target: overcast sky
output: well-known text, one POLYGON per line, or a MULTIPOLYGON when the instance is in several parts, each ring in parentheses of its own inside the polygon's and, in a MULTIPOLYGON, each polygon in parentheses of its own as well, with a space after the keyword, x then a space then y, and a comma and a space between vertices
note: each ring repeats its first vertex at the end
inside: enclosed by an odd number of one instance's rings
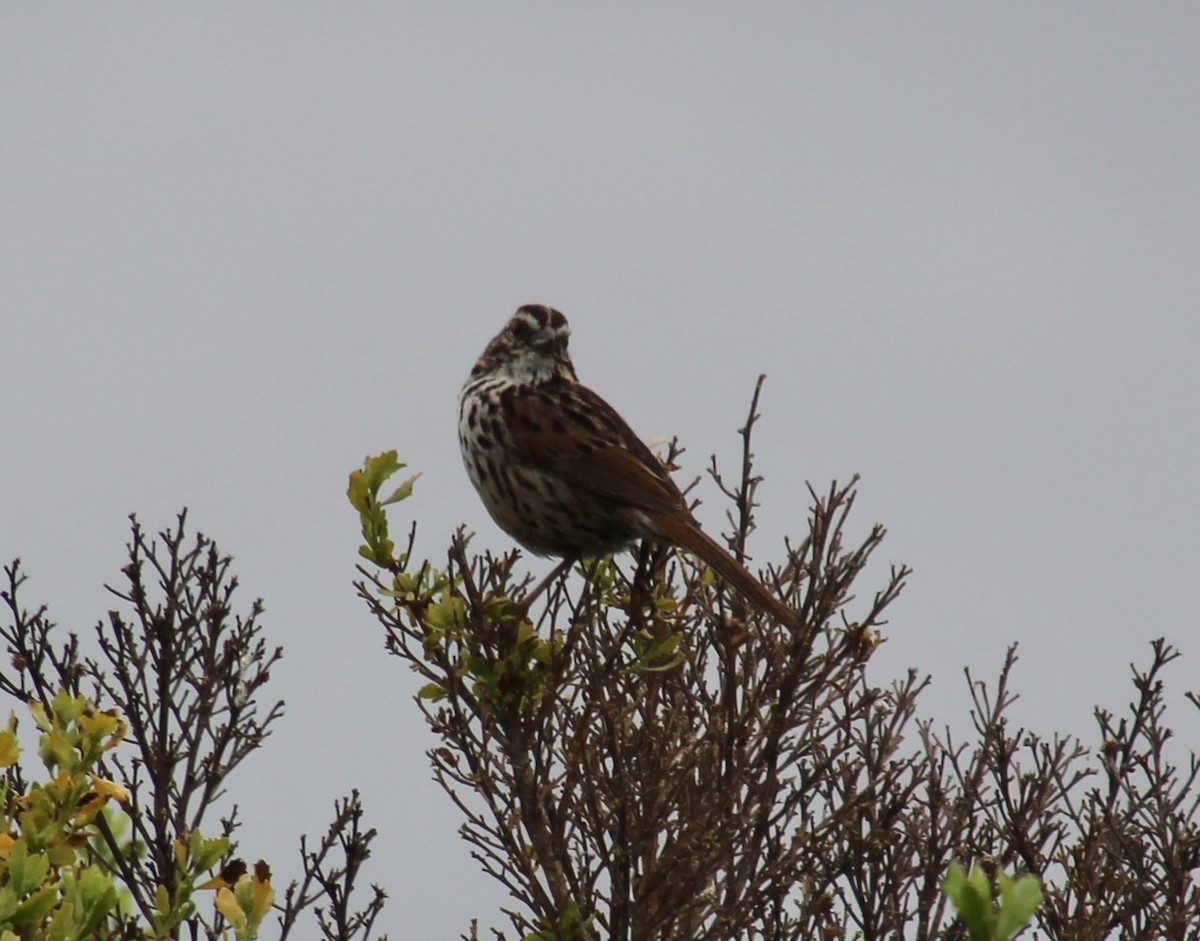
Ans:
MULTIPOLYGON (((180 509, 236 559, 244 603, 264 598, 268 639, 287 649, 274 686, 289 714, 241 779, 244 852, 291 878, 296 834, 323 829, 335 797, 359 786, 379 835, 367 876, 391 892, 383 922, 393 937, 455 937, 473 915, 493 924, 499 893, 470 861, 453 809, 429 780, 412 674, 382 655, 382 632, 353 596, 357 521, 344 499, 346 474, 366 455, 394 447, 423 479, 393 525, 419 519, 419 551, 438 559, 458 523, 478 529, 477 547, 510 548, 472 492, 457 455, 455 397, 476 355, 520 303, 550 303, 570 317, 577 371, 648 439, 678 434, 688 449, 682 481, 700 474, 713 452, 732 469, 755 376, 768 374, 757 443, 764 505, 754 550, 760 563, 780 558, 782 535, 803 533, 807 490, 862 474, 852 532, 882 521, 890 531, 879 560, 915 567, 873 666, 880 684, 913 665, 935 676, 923 712, 948 723, 967 708, 962 667, 993 677, 1010 642, 1020 642, 1018 718, 1040 731, 1091 734, 1093 706, 1124 707, 1129 662, 1146 663, 1151 638, 1166 635, 1188 654, 1169 674, 1177 706, 1200 658, 1194 587, 1200 567, 1200 8, 1192 4, 655 5, 247 4, 11 4, 0 15, 0 558, 25 560, 28 606, 46 602, 62 625, 87 631, 113 603, 101 585, 118 582, 130 511, 158 530, 180 509)), ((1182 745, 1200 748, 1200 720, 1180 706, 1172 716, 1182 745)), ((717 530, 725 512, 711 482, 701 482, 702 520, 717 530)), ((884 583, 882 567, 858 585, 865 598, 884 583)))

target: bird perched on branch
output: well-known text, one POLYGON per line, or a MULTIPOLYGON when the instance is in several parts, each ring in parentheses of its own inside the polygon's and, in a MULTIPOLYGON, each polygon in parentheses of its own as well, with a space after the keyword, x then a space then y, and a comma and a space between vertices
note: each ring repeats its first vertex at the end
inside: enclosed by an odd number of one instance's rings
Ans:
POLYGON ((459 440, 466 471, 492 517, 501 528, 532 553, 564 559, 535 592, 580 558, 603 556, 626 548, 643 538, 668 543, 694 553, 762 613, 794 629, 798 626, 797 616, 718 543, 704 533, 663 464, 607 402, 579 382, 568 352, 569 326, 563 313, 540 304, 521 307, 482 352, 460 394, 459 440))

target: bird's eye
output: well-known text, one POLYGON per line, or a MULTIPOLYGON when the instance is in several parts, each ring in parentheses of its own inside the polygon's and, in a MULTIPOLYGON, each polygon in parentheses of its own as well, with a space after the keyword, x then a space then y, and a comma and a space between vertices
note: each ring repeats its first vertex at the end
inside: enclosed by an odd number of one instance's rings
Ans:
POLYGON ((514 338, 520 341, 528 341, 532 336, 534 331, 532 326, 527 322, 523 320, 515 322, 512 329, 512 334, 514 338))

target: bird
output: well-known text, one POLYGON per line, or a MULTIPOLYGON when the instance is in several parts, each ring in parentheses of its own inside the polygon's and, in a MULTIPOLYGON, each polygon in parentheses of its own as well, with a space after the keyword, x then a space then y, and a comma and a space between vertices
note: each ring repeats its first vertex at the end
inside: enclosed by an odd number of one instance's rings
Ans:
POLYGON ((797 615, 700 527, 683 494, 662 463, 611 405, 579 381, 568 348, 571 329, 564 314, 548 305, 531 304, 520 307, 477 359, 460 393, 458 434, 462 458, 468 475, 492 519, 531 554, 563 559, 533 594, 578 560, 605 556, 627 549, 643 539, 669 544, 694 554, 763 614, 796 631, 800 629, 797 615))

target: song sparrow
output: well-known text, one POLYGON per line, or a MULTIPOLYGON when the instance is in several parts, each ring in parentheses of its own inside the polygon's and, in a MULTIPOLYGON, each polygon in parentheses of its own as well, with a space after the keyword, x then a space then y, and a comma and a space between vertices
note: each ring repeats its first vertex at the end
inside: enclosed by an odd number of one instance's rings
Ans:
POLYGON ((622 550, 640 539, 664 541, 693 552, 758 609, 788 626, 797 626, 797 616, 700 527, 682 494, 661 463, 611 406, 579 382, 567 350, 570 331, 565 315, 544 305, 522 306, 481 354, 460 394, 459 440, 466 471, 492 517, 502 529, 533 553, 565 559, 555 574, 580 557, 595 557, 622 550))

